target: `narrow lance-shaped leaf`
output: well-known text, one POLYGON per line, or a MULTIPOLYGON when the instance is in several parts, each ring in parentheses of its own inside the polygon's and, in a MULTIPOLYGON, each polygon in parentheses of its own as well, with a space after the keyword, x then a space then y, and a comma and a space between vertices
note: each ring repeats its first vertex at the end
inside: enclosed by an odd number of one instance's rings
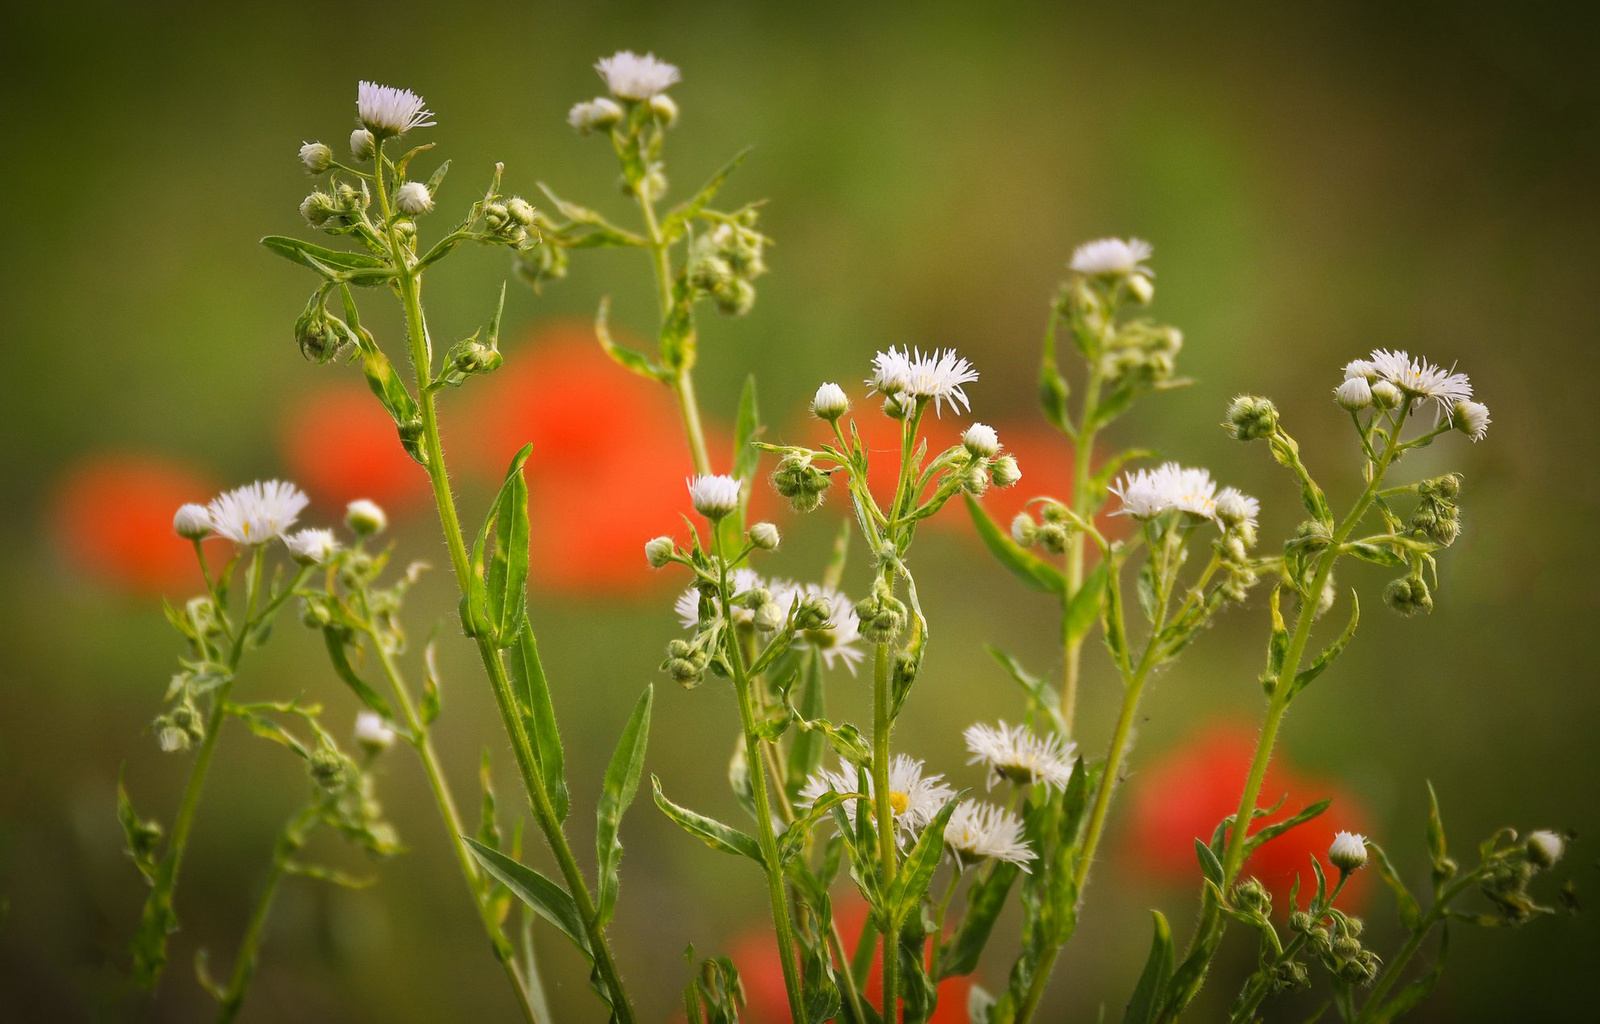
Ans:
POLYGON ((1324 813, 1332 802, 1330 798, 1312 804, 1288 819, 1264 827, 1246 839, 1246 856, 1255 849, 1274 838, 1324 813))
POLYGON ((966 499, 968 510, 980 538, 998 561, 1027 585, 1041 591, 1059 594, 1065 590, 1065 577, 1060 570, 1017 544, 993 519, 977 500, 968 495, 966 499))
POLYGON ((663 223, 663 232, 670 238, 677 237, 687 222, 702 212, 731 175, 753 150, 754 146, 747 146, 739 151, 722 166, 712 176, 690 199, 669 211, 663 223))
POLYGON ((965 909, 959 925, 937 964, 936 978, 969 974, 974 971, 1000 914, 1004 909, 1011 889, 1021 870, 1015 863, 999 861, 979 877, 967 891, 965 909))
POLYGON ((538 653, 537 642, 530 625, 525 622, 509 658, 511 673, 534 746, 534 754, 546 792, 559 819, 564 821, 570 806, 570 798, 564 772, 564 752, 546 676, 538 653))
MULTIPOLYGON (((797 730, 790 748, 787 775, 793 782, 791 798, 797 795, 799 787, 821 767, 826 744, 824 735, 817 731, 797 730)), ((801 658, 799 705, 799 713, 805 720, 823 719, 826 713, 825 688, 822 659, 819 653, 813 649, 807 649, 801 658)))
POLYGON ((641 352, 615 342, 609 330, 609 297, 603 297, 600 302, 596 318, 595 329, 596 337, 604 352, 621 366, 641 376, 658 381, 666 380, 666 373, 641 352))
POLYGON ((1358 626, 1360 610, 1358 594, 1352 589, 1352 607, 1351 616, 1344 630, 1337 639, 1321 652, 1311 665, 1297 674, 1290 692, 1291 697, 1297 694, 1329 667, 1342 652, 1351 640, 1358 626))
POLYGON ((1149 1024, 1155 1019, 1165 988, 1173 973, 1175 959, 1171 929, 1163 915, 1153 909, 1154 933, 1150 952, 1143 970, 1125 1011, 1122 1024, 1149 1024))
POLYGON ((759 864, 766 863, 757 840, 738 829, 678 805, 663 795, 659 779, 652 775, 653 798, 659 809, 687 832, 703 841, 714 850, 747 857, 759 864))
POLYGON ((488 873, 503 884, 524 903, 562 932, 593 963, 593 957, 582 918, 572 897, 555 882, 536 871, 470 837, 462 837, 488 873))
POLYGON ((599 883, 597 919, 601 927, 610 920, 616 901, 619 883, 619 868, 622 849, 618 836, 622 815, 632 801, 638 787, 646 748, 654 686, 647 686, 637 702, 623 731, 606 773, 602 792, 596 811, 597 820, 596 843, 599 883))
POLYGON ((471 635, 487 637, 503 648, 514 644, 525 615, 526 585, 528 565, 527 487, 521 471, 533 448, 531 442, 522 448, 512 460, 504 482, 480 531, 473 547, 462 627, 471 635), (494 551, 489 550, 491 538, 495 541, 494 551))
POLYGON ((1369 839, 1367 845, 1370 857, 1383 881, 1395 894, 1401 921, 1409 929, 1415 929, 1420 922, 1422 914, 1419 903, 1400 878, 1388 856, 1379 844, 1369 839))
POLYGON ((888 897, 889 909, 897 922, 902 921, 918 906, 927 892, 943 852, 945 828, 960 799, 959 795, 948 801, 922 831, 892 882, 888 897))
POLYGON ((1072 643, 1081 640, 1100 618, 1105 591, 1106 562, 1101 562, 1084 580, 1080 588, 1065 601, 1063 630, 1066 641, 1072 643))
POLYGON ((392 723, 396 720, 391 708, 383 698, 367 683, 359 675, 349 661, 347 644, 342 633, 334 628, 323 629, 325 645, 336 673, 366 706, 392 723))

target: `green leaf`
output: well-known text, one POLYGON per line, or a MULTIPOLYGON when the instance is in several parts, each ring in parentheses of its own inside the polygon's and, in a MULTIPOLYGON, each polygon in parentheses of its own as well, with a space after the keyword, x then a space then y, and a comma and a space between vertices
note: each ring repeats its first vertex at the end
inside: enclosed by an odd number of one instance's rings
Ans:
POLYGON ((136 985, 150 991, 157 984, 167 962, 167 943, 169 935, 178 929, 178 919, 173 909, 172 898, 178 862, 178 850, 168 849, 155 870, 150 890, 142 911, 140 923, 130 944, 133 960, 133 974, 136 985))
POLYGON ((522 470, 532 450, 531 441, 517 453, 509 466, 505 480, 474 545, 467 597, 471 635, 487 637, 502 649, 514 645, 526 620, 526 590, 529 550, 528 489, 522 470), (493 549, 488 549, 492 537, 493 549))
POLYGON ((1020 870, 1016 864, 1000 861, 987 871, 983 872, 967 891, 964 910, 960 924, 942 954, 936 972, 938 978, 970 974, 976 967, 1020 870))
POLYGON ((1415 1009, 1431 994, 1441 978, 1449 949, 1449 930, 1447 922, 1441 928, 1439 948, 1434 961, 1427 972, 1409 983, 1391 999, 1378 1008, 1371 1020, 1376 1024, 1385 1024, 1415 1009))
POLYGON ((609 297, 603 297, 598 308, 595 325, 596 337, 605 353, 621 366, 641 376, 658 381, 666 381, 668 374, 641 352, 615 342, 609 330, 608 320, 609 312, 609 297))
POLYGON ((1367 845, 1372 860, 1382 880, 1394 893, 1397 899, 1399 915, 1403 924, 1409 929, 1415 929, 1420 922, 1422 914, 1419 903, 1400 878, 1387 854, 1377 842, 1369 839, 1367 845))
MULTIPOLYGON (((734 477, 742 481, 752 481, 755 477, 759 462, 760 452, 754 445, 761 432, 761 427, 754 374, 748 376, 742 390, 737 414, 732 464, 734 477)), ((741 505, 747 504, 750 487, 741 488, 741 505)), ((741 508, 741 521, 743 517, 743 508, 741 508)))
POLYGON ((753 150, 755 146, 747 146, 739 151, 719 169, 711 177, 692 197, 670 210, 664 219, 662 229, 665 237, 672 239, 680 236, 687 223, 703 211, 732 174, 753 150))
POLYGON ((598 890, 597 922, 602 927, 612 917, 619 885, 619 868, 622 849, 618 836, 622 815, 633 800, 640 778, 646 749, 653 696, 653 685, 649 685, 641 694, 625 726, 606 773, 602 792, 597 808, 596 846, 599 883, 598 890))
POLYGON ((1427 785, 1429 797, 1429 812, 1427 826, 1427 841, 1436 874, 1444 869, 1448 860, 1445 835, 1437 795, 1432 783, 1428 781, 1427 785))
POLYGON ((525 622, 509 658, 511 673, 524 716, 529 724, 529 733, 543 785, 559 820, 565 820, 570 806, 570 798, 564 772, 564 752, 546 676, 538 653, 537 642, 530 625, 525 622))
POLYGON ((1328 667, 1342 652, 1351 640, 1358 625, 1360 611, 1358 594, 1352 589, 1352 610, 1350 619, 1341 635, 1319 654, 1312 664, 1297 674, 1290 692, 1291 698, 1302 690, 1328 667))
POLYGON ((1409 565, 1408 560, 1388 546, 1369 541, 1349 542, 1342 548, 1343 552, 1353 555, 1365 561, 1393 568, 1403 568, 1409 565))
POLYGON ((1081 640, 1100 619, 1105 593, 1105 578, 1108 570, 1105 562, 1101 562, 1085 578, 1081 587, 1067 599, 1064 615, 1064 635, 1068 643, 1081 640))
POLYGON ((944 850, 944 832, 949 819, 961 798, 959 794, 949 800, 929 824, 925 826, 894 878, 888 893, 888 908, 896 922, 901 922, 920 905, 928 890, 944 850))
POLYGON ((980 503, 970 495, 966 495, 968 510, 980 538, 999 562, 1030 587, 1049 593, 1062 594, 1065 590, 1065 578, 1060 570, 1017 544, 992 518, 980 503))
POLYGON ((394 277, 394 271, 386 261, 365 253, 330 249, 287 236, 265 236, 259 242, 270 251, 286 259, 313 270, 331 280, 362 286, 375 286, 394 277))
POLYGON ((712 849, 747 857, 759 864, 766 863, 756 839, 733 827, 678 805, 664 796, 659 779, 652 774, 653 798, 659 809, 686 831, 705 842, 712 849))
POLYGON ((1197 857, 1204 876, 1220 889, 1223 884, 1223 867, 1216 855, 1205 841, 1197 837, 1194 841, 1197 857))
POLYGON ((1263 687, 1269 695, 1275 691, 1283 671, 1289 645, 1289 632, 1280 611, 1280 600, 1281 588, 1275 586, 1270 598, 1271 621, 1272 625, 1267 656, 1267 666, 1262 678, 1263 687))
POLYGON ((1267 826, 1247 838, 1245 845, 1246 857, 1258 847, 1295 827, 1324 813, 1332 802, 1330 798, 1311 804, 1290 818, 1267 826))
POLYGON ((339 629, 331 627, 323 629, 325 645, 336 673, 366 706, 390 722, 396 721, 392 710, 385 700, 367 683, 361 678, 349 661, 347 644, 344 636, 339 629))
POLYGON ((370 389, 390 415, 396 426, 402 445, 413 460, 425 466, 428 457, 421 445, 421 419, 420 408, 404 382, 396 372, 388 358, 364 328, 354 328, 364 374, 370 389))
POLYGON ((441 711, 440 680, 436 657, 436 646, 437 624, 423 651, 424 676, 422 696, 420 706, 420 718, 424 726, 431 725, 437 718, 441 711))
POLYGON ((593 964, 593 956, 583 920, 572 897, 555 882, 536 871, 470 837, 462 837, 487 872, 503 884, 520 900, 562 932, 593 964))
POLYGON ((1167 921, 1159 911, 1152 910, 1154 933, 1150 952, 1135 989, 1127 1005, 1123 1019, 1124 1024, 1150 1024, 1155 1018, 1165 988, 1173 973, 1175 960, 1172 935, 1167 921))

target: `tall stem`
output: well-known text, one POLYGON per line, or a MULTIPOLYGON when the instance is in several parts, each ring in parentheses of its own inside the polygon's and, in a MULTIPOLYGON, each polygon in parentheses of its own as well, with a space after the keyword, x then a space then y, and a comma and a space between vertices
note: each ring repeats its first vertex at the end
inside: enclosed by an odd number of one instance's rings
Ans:
POLYGON ((278 889, 288 869, 290 859, 303 843, 305 828, 315 820, 318 811, 314 806, 300 813, 287 824, 275 843, 273 858, 239 947, 228 987, 219 999, 217 1024, 227 1024, 237 1016, 256 971, 265 925, 278 889))
MULTIPOLYGON (((1063 631, 1064 663, 1061 708, 1062 718, 1068 736, 1072 735, 1081 671, 1082 649, 1087 633, 1074 637, 1069 635, 1067 609, 1083 585, 1087 539, 1083 531, 1077 530, 1069 537, 1066 565, 1067 586, 1063 595, 1063 631)), ((1089 492, 1090 472, 1096 429, 1092 424, 1092 414, 1097 404, 1102 379, 1097 365, 1091 371, 1086 388, 1080 423, 1075 438, 1072 495, 1072 509, 1080 521, 1087 522, 1093 513, 1089 492)))
MULTIPOLYGON (((592 896, 545 789, 499 649, 485 636, 475 640, 535 816, 581 915, 597 971, 609 995, 618 1024, 634 1024, 634 1012, 626 994, 607 939, 599 923, 592 896)), ((426 467, 457 584, 465 596, 472 570, 445 466, 433 391, 427 387, 432 370, 426 323, 420 301, 420 276, 413 268, 392 228, 386 228, 401 293, 423 427, 423 445, 426 467)), ((385 225, 390 223, 390 207, 383 170, 381 143, 376 160, 376 192, 385 225)))
MULTIPOLYGON (((686 365, 676 367, 668 383, 674 393, 697 474, 710 474, 712 470, 693 382, 692 359, 686 365)), ((664 327, 673 307, 671 261, 668 243, 662 234, 653 201, 636 189, 637 200, 645 224, 657 294, 660 322, 664 327)))
MULTIPOLYGON (((897 850, 890 783, 889 644, 879 642, 875 647, 873 724, 873 793, 879 846, 881 891, 886 894, 890 891, 897 869, 897 850)), ((882 967, 883 989, 882 1019, 888 1024, 898 1021, 898 963, 899 929, 892 919, 882 937, 882 967)), ((893 572, 886 566, 885 576, 893 572)))

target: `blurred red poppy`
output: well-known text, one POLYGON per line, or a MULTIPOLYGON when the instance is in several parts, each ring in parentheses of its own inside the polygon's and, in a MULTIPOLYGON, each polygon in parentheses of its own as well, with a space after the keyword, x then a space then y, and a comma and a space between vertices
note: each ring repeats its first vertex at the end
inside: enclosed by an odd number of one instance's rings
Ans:
POLYGON ((345 386, 327 387, 308 394, 291 409, 282 431, 282 453, 290 478, 302 487, 322 509, 342 513, 344 504, 363 497, 375 501, 392 517, 418 506, 430 493, 425 471, 407 456, 399 441, 393 420, 364 385, 353 381, 345 386))
MULTIPOLYGON (((1123 840, 1129 848, 1123 860, 1144 873, 1169 881, 1197 884, 1200 877, 1193 840, 1209 839, 1218 822, 1236 811, 1256 742, 1256 732, 1240 722, 1216 722, 1135 775, 1130 786, 1131 821, 1123 840)), ((1275 909, 1286 913, 1288 893, 1297 875, 1301 875, 1301 908, 1316 885, 1309 859, 1315 855, 1332 881, 1337 875, 1325 856, 1336 830, 1366 831, 1366 810, 1339 785, 1303 775, 1287 764, 1281 752, 1271 763, 1260 798, 1267 805, 1287 795, 1279 811, 1258 820, 1252 831, 1286 818, 1318 800, 1333 798, 1329 811, 1263 844, 1246 864, 1242 875, 1257 877, 1273 895, 1275 909)), ((1357 911, 1365 898, 1369 871, 1359 871, 1350 879, 1338 904, 1357 911)))
MULTIPOLYGON (((753 1024, 779 1024, 790 1019, 781 965, 770 925, 764 922, 760 928, 747 931, 736 941, 730 954, 740 972, 747 994, 747 1012, 743 1019, 753 1024)), ((939 985, 937 1007, 929 1019, 931 1024, 965 1024, 968 1020, 967 1005, 972 979, 966 975, 947 979, 939 985)), ((847 898, 837 902, 834 911, 848 956, 853 957, 866 915, 866 907, 859 899, 847 898)), ((881 1002, 881 952, 875 956, 863 993, 867 1001, 876 1007, 881 1002)))
POLYGON ((92 456, 70 469, 57 483, 51 506, 56 542, 70 560, 96 579, 142 596, 165 594, 178 595, 204 586, 191 543, 175 535, 172 523, 177 507, 188 502, 205 503, 214 496, 214 486, 202 473, 186 465, 150 455, 106 453, 92 456))
MULTIPOLYGON (((474 404, 464 410, 461 437, 472 439, 458 453, 462 465, 486 480, 498 480, 516 451, 531 440, 534 447, 528 463, 533 581, 546 589, 600 595, 646 590, 673 580, 648 568, 643 555, 643 543, 657 534, 687 535, 681 516, 691 511, 686 484, 693 466, 676 407, 669 389, 624 370, 602 353, 588 325, 562 325, 543 329, 528 344, 514 347, 503 369, 483 381, 472 383, 474 404)), ((727 450, 718 430, 708 429, 714 453, 727 450)))

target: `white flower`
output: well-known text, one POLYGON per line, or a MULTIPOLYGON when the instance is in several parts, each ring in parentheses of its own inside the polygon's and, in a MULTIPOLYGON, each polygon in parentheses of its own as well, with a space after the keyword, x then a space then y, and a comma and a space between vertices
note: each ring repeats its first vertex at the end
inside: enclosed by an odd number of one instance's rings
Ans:
POLYGON ((714 521, 726 517, 738 509, 740 499, 741 481, 728 475, 702 475, 690 478, 688 482, 693 508, 702 515, 714 521))
POLYGON ((827 608, 828 624, 825 628, 799 631, 796 636, 796 642, 811 646, 821 654, 828 668, 832 668, 838 659, 853 673, 864 658, 864 652, 860 645, 861 637, 854 602, 835 588, 824 584, 775 580, 769 585, 775 601, 787 614, 797 603, 813 598, 827 608))
POLYGON ((387 520, 384 510, 376 503, 368 499, 357 499, 347 504, 345 524, 356 534, 364 537, 382 532, 386 528, 387 520))
POLYGON ((358 744, 374 752, 388 748, 395 739, 395 732, 376 712, 364 710, 358 713, 354 729, 354 735, 358 744))
POLYGON ((1260 505, 1258 500, 1230 486, 1222 489, 1215 502, 1215 519, 1226 526, 1246 526, 1251 532, 1256 528, 1260 505))
POLYGON ((1069 265, 1071 270, 1089 276, 1150 276, 1151 271, 1141 264, 1152 256, 1153 248, 1149 243, 1139 239, 1124 240, 1115 238, 1105 238, 1080 245, 1075 249, 1069 265))
POLYGON ((832 421, 842 417, 850 408, 849 398, 837 383, 824 383, 818 387, 811 405, 811 413, 821 419, 832 421))
POLYGON ((1442 414, 1448 415, 1457 402, 1470 399, 1473 393, 1468 375, 1448 371, 1401 351, 1375 350, 1369 357, 1376 375, 1410 394, 1437 401, 1442 414))
POLYGON ((318 528, 308 528, 284 536, 283 540, 292 558, 303 565, 320 564, 326 562, 337 549, 338 545, 331 530, 318 528))
POLYGON ((1547 830, 1538 830, 1529 834, 1526 841, 1526 849, 1529 860, 1538 867, 1546 869, 1554 866, 1563 856, 1565 843, 1563 837, 1557 833, 1547 830))
POLYGON ((598 130, 608 129, 618 123, 624 115, 622 108, 613 100, 607 97, 599 97, 594 99, 577 103, 570 109, 567 120, 570 126, 583 135, 598 130))
POLYGON ((624 49, 610 57, 599 59, 595 67, 611 92, 619 98, 636 101, 647 100, 680 82, 680 75, 678 67, 659 60, 651 53, 641 56, 624 49))
MULTIPOLYGON (((942 782, 943 775, 924 776, 924 763, 903 753, 895 756, 891 762, 889 776, 889 800, 898 842, 903 844, 924 828, 954 796, 954 791, 942 782)), ((809 806, 829 792, 864 795, 870 812, 876 807, 871 772, 867 773, 865 792, 859 788, 857 768, 842 761, 839 772, 822 770, 808 780, 800 795, 800 800, 809 806)), ((858 799, 846 799, 842 805, 850 823, 854 825, 858 799)))
POLYGON ((293 525, 309 502, 307 496, 291 483, 274 480, 253 483, 221 495, 208 504, 208 512, 216 533, 237 543, 248 545, 261 544, 280 536, 293 525))
POLYGON ((1139 470, 1124 477, 1109 489, 1122 500, 1123 508, 1116 514, 1127 514, 1144 521, 1171 510, 1179 510, 1209 519, 1215 519, 1217 502, 1216 486, 1206 469, 1187 468, 1169 461, 1153 470, 1139 470))
POLYGON ((1464 432, 1475 442, 1480 440, 1485 436, 1491 421, 1488 407, 1481 403, 1469 400, 1463 400, 1455 403, 1453 411, 1453 422, 1456 427, 1464 432))
POLYGON ((993 457, 998 454, 1000 444, 997 433, 992 427, 982 423, 973 423, 963 434, 962 441, 968 452, 977 457, 993 457))
POLYGON ((1344 371, 1344 379, 1348 380, 1358 378, 1370 378, 1377 375, 1377 367, 1369 360, 1354 360, 1346 364, 1344 371))
POLYGON ((1335 390, 1335 399, 1340 406, 1350 411, 1358 411, 1371 405, 1373 401, 1372 387, 1364 376, 1355 376, 1346 378, 1335 390))
POLYGON ((181 506, 174 515, 173 525, 175 532, 181 537, 192 540, 202 539, 213 532, 212 520, 206 506, 190 503, 181 506))
POLYGON ((429 213, 433 208, 433 198, 426 184, 414 181, 406 181, 399 186, 395 195, 397 207, 404 213, 413 217, 429 213))
POLYGON ((1023 822, 1016 814, 994 805, 973 800, 963 800, 951 814, 944 833, 945 843, 959 861, 977 862, 990 859, 1006 861, 1019 865, 1023 871, 1031 871, 1027 863, 1037 856, 1023 839, 1023 822))
POLYGON ((1116 514, 1128 514, 1139 520, 1148 520, 1169 509, 1169 501, 1161 485, 1163 480, 1153 471, 1141 469, 1125 475, 1109 487, 1110 492, 1117 495, 1123 505, 1116 514))
POLYGON ((1064 789, 1071 775, 1076 743, 1065 743, 1053 734, 1041 738, 1023 725, 1012 727, 1002 721, 996 726, 979 723, 969 726, 964 733, 965 744, 972 756, 967 763, 981 763, 989 769, 989 787, 999 778, 1021 785, 1037 784, 1064 789))
POLYGON ((920 350, 903 350, 893 347, 885 352, 878 352, 874 358, 874 376, 867 381, 873 390, 889 395, 904 394, 914 399, 935 401, 936 413, 942 412, 942 403, 948 399, 954 408, 965 409, 971 406, 962 385, 978 380, 979 375, 965 358, 958 357, 953 349, 935 350, 925 354, 920 350))
MULTIPOLYGON (((754 611, 737 603, 740 596, 749 592, 766 586, 765 581, 753 569, 739 568, 734 571, 728 580, 735 603, 732 618, 735 623, 746 624, 753 622, 754 611)), ((696 629, 699 624, 700 592, 697 587, 690 587, 675 601, 674 609, 685 629, 696 629)))
POLYGON ((1329 861, 1344 874, 1352 872, 1363 866, 1367 859, 1366 840, 1363 835, 1344 831, 1338 831, 1328 850, 1329 861))
POLYGON ((423 99, 411 91, 384 86, 362 80, 358 87, 358 118, 364 126, 378 136, 390 136, 401 135, 413 128, 434 126, 433 113, 425 108, 423 99))

